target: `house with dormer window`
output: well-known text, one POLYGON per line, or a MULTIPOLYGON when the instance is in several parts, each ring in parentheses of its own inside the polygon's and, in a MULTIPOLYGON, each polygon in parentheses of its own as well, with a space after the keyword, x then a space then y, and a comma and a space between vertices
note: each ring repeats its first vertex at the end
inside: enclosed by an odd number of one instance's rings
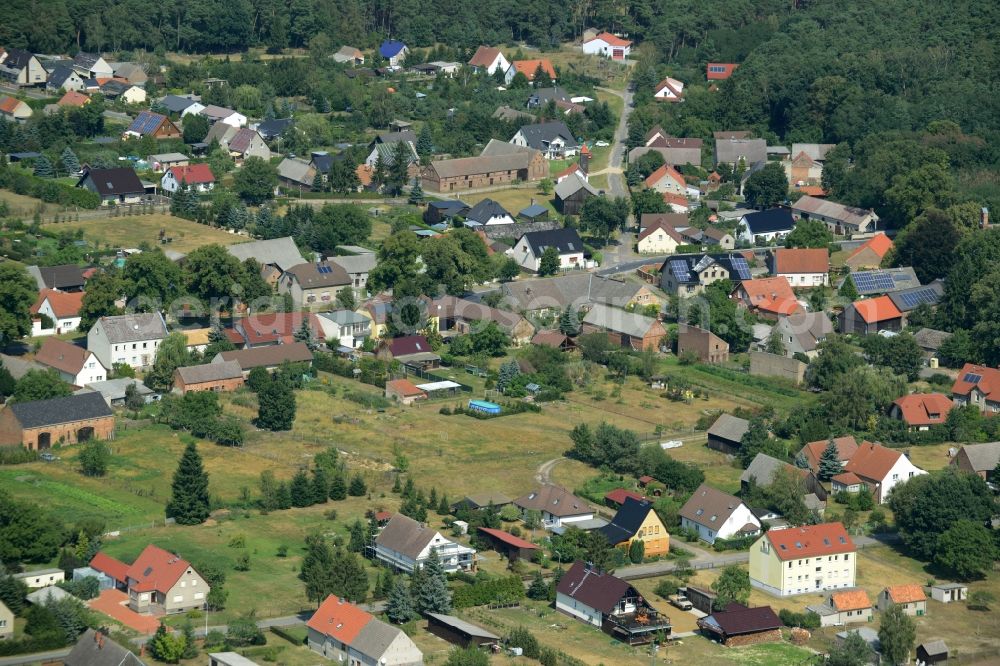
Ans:
POLYGON ((787 596, 827 590, 856 587, 856 547, 842 524, 835 522, 785 529, 772 529, 767 532, 751 546, 749 554, 749 573, 751 585, 775 596, 787 596))
POLYGON ((205 603, 210 587, 202 576, 184 559, 150 543, 132 564, 128 565, 102 553, 98 553, 90 563, 90 567, 116 580, 116 585, 128 591, 129 608, 136 612, 159 615, 185 612, 204 608, 205 603))
POLYGON ((699 538, 709 543, 714 543, 716 539, 726 539, 755 534, 762 528, 760 522, 747 505, 738 498, 702 483, 680 510, 681 527, 697 532, 699 538))

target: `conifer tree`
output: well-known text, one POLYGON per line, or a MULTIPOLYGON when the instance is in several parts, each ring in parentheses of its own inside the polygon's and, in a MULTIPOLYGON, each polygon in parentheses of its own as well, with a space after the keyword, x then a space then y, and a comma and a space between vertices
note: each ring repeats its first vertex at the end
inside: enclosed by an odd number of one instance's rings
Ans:
POLYGON ((380 575, 375 593, 377 598, 384 599, 388 599, 392 593, 396 583, 397 578, 393 575, 391 571, 387 569, 380 575))
POLYGON ((313 503, 325 503, 328 499, 331 484, 324 467, 317 467, 313 469, 312 488, 312 493, 313 503))
POLYGON ((408 199, 408 203, 412 205, 422 205, 424 198, 424 193, 421 185, 418 179, 411 188, 408 199))
POLYGON ((61 153, 60 160, 64 168, 70 176, 80 171, 80 165, 79 160, 73 151, 68 145, 61 153))
POLYGON ((574 337, 580 333, 580 323, 577 314, 568 305, 560 316, 559 323, 559 331, 565 335, 570 337, 574 337))
POLYGON ((279 483, 276 495, 277 509, 288 509, 292 507, 291 495, 289 485, 287 482, 283 481, 279 483))
POLYGON ((544 600, 548 599, 549 591, 549 586, 542 575, 540 571, 536 571, 532 582, 527 591, 528 598, 535 600, 544 600))
POLYGON ((807 457, 805 456, 804 452, 800 451, 796 456, 794 460, 795 466, 801 469, 808 469, 809 465, 807 457))
POLYGON ((357 518, 349 528, 349 538, 348 551, 356 553, 363 553, 365 549, 368 533, 364 524, 357 518))
POLYGON ((324 191, 324 184, 323 180, 322 173, 317 170, 312 182, 312 191, 316 192, 320 192, 324 191))
POLYGON ((258 394, 258 417, 255 424, 260 428, 273 431, 290 430, 294 421, 296 412, 296 400, 291 384, 286 381, 276 379, 268 383, 258 394))
POLYGON ((440 500, 439 504, 437 508, 437 513, 440 515, 448 515, 451 513, 450 504, 447 495, 443 494, 440 500))
POLYGON ((348 491, 348 495, 360 497, 365 495, 367 491, 367 487, 363 478, 360 473, 354 475, 351 480, 348 491))
POLYGON ((193 441, 187 445, 173 478, 171 497, 166 507, 166 517, 175 519, 178 524, 185 525, 202 524, 210 515, 210 501, 208 485, 208 475, 204 470, 202 460, 193 441))
POLYGON ((451 612, 451 593, 448 589, 446 574, 441 564, 436 548, 432 548, 428 557, 422 568, 423 578, 421 586, 415 598, 418 611, 423 612, 447 613, 451 612))
POLYGON ((425 165, 429 163, 431 155, 433 151, 433 139, 429 124, 425 124, 419 133, 416 148, 418 154, 425 165))
POLYGON ((400 478, 398 474, 394 478, 394 483, 391 489, 391 492, 396 493, 401 493, 402 489, 400 482, 400 478))
POLYGON ((388 597, 386 613, 392 623, 403 624, 417 617, 411 592, 405 581, 400 576, 395 582, 388 597))
POLYGON ((362 563, 354 553, 338 548, 334 556, 333 578, 334 582, 333 593, 355 603, 364 602, 370 584, 362 563))
POLYGON ((839 460, 838 450, 833 438, 831 437, 822 453, 820 458, 818 476, 821 481, 828 481, 834 476, 841 473, 842 466, 839 460))
POLYGON ((300 573, 300 579, 304 582, 307 599, 316 603, 320 603, 328 596, 334 593, 335 581, 334 575, 335 565, 335 555, 329 543, 320 534, 313 534, 306 537, 307 552, 302 562, 300 573))
POLYGON ((331 500, 340 501, 346 499, 347 495, 347 483, 343 473, 335 475, 330 487, 329 496, 331 500))
POLYGON ((41 178, 53 178, 55 175, 54 169, 52 163, 46 155, 42 154, 36 159, 34 169, 34 176, 41 178))
POLYGON ((290 486, 291 503, 295 507, 306 507, 313 504, 313 488, 304 470, 300 469, 293 477, 290 486))

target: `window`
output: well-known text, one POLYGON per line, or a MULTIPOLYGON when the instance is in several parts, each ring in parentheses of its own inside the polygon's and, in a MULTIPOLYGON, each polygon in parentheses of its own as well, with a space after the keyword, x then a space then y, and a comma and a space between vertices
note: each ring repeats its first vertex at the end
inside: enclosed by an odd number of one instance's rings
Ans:
POLYGON ((182 602, 183 600, 183 595, 176 595, 172 598, 174 603, 182 602))
POLYGON ((186 587, 186 583, 185 581, 181 581, 180 583, 180 587, 182 588, 186 587))
POLYGON ((137 345, 138 344, 134 343, 132 345, 132 350, 136 350, 137 349, 137 345))
POLYGON ((143 342, 142 347, 144 349, 146 349, 149 343, 143 342))

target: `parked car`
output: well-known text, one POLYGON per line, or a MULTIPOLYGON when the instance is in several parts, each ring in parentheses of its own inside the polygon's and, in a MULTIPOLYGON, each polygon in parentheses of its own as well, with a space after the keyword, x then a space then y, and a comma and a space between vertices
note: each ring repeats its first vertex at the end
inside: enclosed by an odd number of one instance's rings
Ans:
POLYGON ((683 595, 678 594, 669 596, 668 600, 670 604, 682 610, 690 610, 694 607, 689 600, 683 595))
POLYGON ((54 461, 60 459, 52 453, 45 452, 45 453, 40 454, 40 459, 49 462, 54 461))

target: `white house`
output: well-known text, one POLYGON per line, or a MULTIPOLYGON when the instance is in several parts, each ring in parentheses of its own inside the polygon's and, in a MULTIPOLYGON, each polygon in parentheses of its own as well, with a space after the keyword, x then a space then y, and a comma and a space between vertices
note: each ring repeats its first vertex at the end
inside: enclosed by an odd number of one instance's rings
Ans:
POLYGON ((507 254, 512 257, 524 268, 537 272, 540 268, 542 256, 547 248, 554 248, 558 254, 560 269, 585 268, 584 249, 583 243, 575 229, 564 229, 525 233, 507 254))
POLYGON ((844 471, 831 479, 833 493, 841 491, 858 492, 863 487, 868 489, 877 503, 884 503, 892 489, 897 485, 927 472, 915 466, 906 455, 897 450, 864 441, 844 466, 844 471))
POLYGON ((79 312, 85 292, 65 292, 54 289, 45 288, 40 290, 38 298, 30 310, 32 317, 32 336, 56 335, 78 329, 81 319, 79 312), (52 323, 52 328, 44 328, 41 315, 48 317, 52 323))
POLYGON ((769 530, 752 545, 749 552, 749 573, 751 585, 775 596, 787 596, 829 590, 856 587, 856 547, 842 524, 838 522, 790 528, 769 530))
POLYGON ((522 126, 509 142, 514 145, 531 148, 538 150, 549 160, 571 158, 578 154, 580 148, 572 132, 563 122, 554 122, 536 123, 522 126))
POLYGON ((543 525, 547 529, 557 528, 570 524, 593 520, 595 515, 594 509, 585 501, 559 486, 548 484, 514 500, 513 504, 522 510, 525 514, 529 511, 536 511, 540 513, 543 525))
POLYGON ((161 189, 166 192, 174 193, 186 185, 190 190, 201 193, 211 191, 215 184, 215 178, 208 164, 193 164, 195 165, 177 166, 170 167, 161 179, 161 189))
POLYGON ((671 77, 667 77, 654 87, 654 98, 660 101, 678 102, 683 100, 683 93, 684 83, 671 77))
POLYGON ((642 229, 637 237, 637 249, 640 254, 674 254, 678 246, 686 243, 675 229, 665 222, 655 222, 642 229))
POLYGON ((622 61, 628 58, 630 54, 631 45, 631 41, 627 40, 606 32, 601 32, 593 38, 583 43, 582 50, 584 54, 593 55, 600 55, 609 59, 622 61))
POLYGON ((93 352, 57 338, 46 338, 44 342, 35 355, 35 362, 46 367, 54 369, 58 372, 63 380, 75 386, 81 387, 92 382, 103 381, 107 378, 108 370, 93 352))
POLYGON ((371 335, 371 320, 359 313, 348 310, 337 310, 332 312, 320 313, 318 319, 322 332, 323 338, 327 340, 335 340, 341 347, 360 348, 366 339, 371 335))
POLYGON ((391 568, 408 573, 423 565, 431 555, 431 549, 435 550, 444 570, 450 572, 474 569, 476 550, 448 540, 437 531, 401 514, 395 514, 375 539, 375 553, 377 558, 391 568))
POLYGON ((221 107, 214 105, 207 105, 199 113, 207 118, 210 124, 221 122, 236 128, 245 127, 248 121, 246 116, 232 109, 221 107))
POLYGON ((467 64, 476 71, 483 71, 492 76, 498 69, 502 72, 506 72, 510 66, 510 62, 506 59, 502 52, 499 48, 483 46, 479 46, 473 56, 467 64))
POLYGON ((784 238, 794 229, 795 221, 788 209, 777 208, 768 210, 749 213, 742 216, 737 225, 738 234, 737 239, 750 244, 761 242, 771 243, 784 238))
POLYGON ((760 522, 747 505, 738 498, 706 485, 702 484, 680 510, 681 527, 696 531, 700 539, 712 544, 717 539, 727 539, 755 534, 762 528, 760 522))
POLYGON ((144 88, 135 85, 131 85, 120 95, 120 99, 124 101, 127 104, 144 104, 147 100, 147 93, 144 88))
POLYGON ((113 68, 98 54, 82 52, 81 50, 73 59, 72 67, 82 78, 86 79, 109 78, 113 77, 113 68))
POLYGON ((92 327, 88 333, 87 349, 93 352, 107 369, 113 368, 115 363, 126 364, 136 369, 149 367, 153 364, 158 346, 167 335, 166 324, 161 314, 157 312, 101 317, 92 327))
POLYGON ((830 265, 829 254, 827 248, 783 248, 772 251, 770 266, 772 275, 786 278, 790 286, 794 288, 805 287, 828 286, 830 265))
POLYGON ((497 202, 488 198, 482 200, 472 207, 466 215, 467 222, 471 222, 485 226, 503 224, 515 224, 515 220, 512 215, 497 202))
MULTIPOLYGON (((325 599, 307 623, 307 641, 309 648, 330 660, 351 666, 422 666, 424 662, 422 652, 402 630, 379 620, 366 611, 332 594, 325 599)), ((255 662, 244 659, 247 666, 255 662)))

